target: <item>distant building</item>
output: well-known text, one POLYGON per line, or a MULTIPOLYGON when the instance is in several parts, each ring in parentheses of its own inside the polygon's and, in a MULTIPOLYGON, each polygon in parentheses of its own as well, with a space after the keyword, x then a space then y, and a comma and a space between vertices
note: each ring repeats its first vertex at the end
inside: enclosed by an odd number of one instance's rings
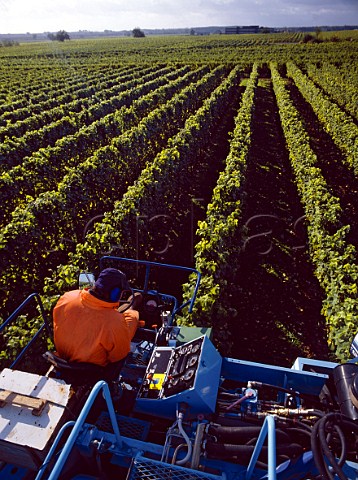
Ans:
POLYGON ((235 26, 225 27, 225 34, 252 34, 259 33, 260 29, 261 28, 257 25, 253 25, 249 26, 235 26))

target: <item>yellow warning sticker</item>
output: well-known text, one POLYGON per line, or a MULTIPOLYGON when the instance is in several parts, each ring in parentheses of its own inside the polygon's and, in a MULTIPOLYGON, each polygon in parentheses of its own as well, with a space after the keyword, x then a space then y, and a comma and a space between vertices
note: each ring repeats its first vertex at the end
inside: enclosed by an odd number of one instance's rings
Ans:
POLYGON ((165 374, 163 373, 158 373, 154 374, 151 380, 149 387, 150 389, 154 389, 161 390, 165 378, 165 374))

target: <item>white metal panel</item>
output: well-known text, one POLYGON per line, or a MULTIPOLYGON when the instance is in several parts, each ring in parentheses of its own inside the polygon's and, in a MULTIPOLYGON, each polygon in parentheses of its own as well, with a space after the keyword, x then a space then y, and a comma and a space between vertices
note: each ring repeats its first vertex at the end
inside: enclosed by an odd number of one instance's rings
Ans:
POLYGON ((53 433, 59 423, 64 412, 70 396, 70 386, 65 384, 63 381, 16 370, 4 369, 0 375, 0 388, 6 390, 22 395, 43 399, 48 401, 40 416, 33 416, 31 408, 9 403, 0 409, 0 439, 19 445, 26 446, 40 450, 45 448, 53 433))
POLYGON ((59 405, 65 406, 68 402, 70 390, 70 385, 66 384, 63 380, 50 378, 17 370, 5 369, 0 373, 0 389, 6 390, 23 395, 46 400, 59 405))

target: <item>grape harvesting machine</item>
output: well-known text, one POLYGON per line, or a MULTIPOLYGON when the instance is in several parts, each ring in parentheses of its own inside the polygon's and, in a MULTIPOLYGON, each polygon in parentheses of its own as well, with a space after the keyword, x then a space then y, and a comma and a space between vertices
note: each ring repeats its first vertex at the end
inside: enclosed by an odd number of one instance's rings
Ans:
MULTIPOLYGON (((351 348, 352 358, 341 364, 328 361, 299 357, 290 368, 225 357, 218 352, 211 340, 211 329, 185 325, 177 319, 184 309, 193 310, 201 276, 199 271, 187 267, 109 256, 100 258, 99 270, 113 265, 125 271, 133 287, 132 298, 137 291, 143 295, 139 318, 145 322, 132 340, 131 351, 124 361, 118 379, 109 381, 101 376, 101 370, 92 365, 69 363, 57 357, 53 351, 41 351, 43 373, 25 362, 39 339, 52 338, 52 323, 38 293, 31 294, 0 327, 1 335, 15 324, 29 304, 34 304, 41 318, 40 326, 8 368, 2 370, 0 376, 0 479, 61 479, 84 480, 107 479, 184 480, 215 479, 219 480, 358 479, 358 334, 353 340, 351 348), (192 296, 180 302, 178 291, 162 293, 160 285, 172 286, 178 278, 189 277, 194 280, 192 296)), ((95 275, 83 272, 79 278, 79 288, 85 288, 93 283, 95 275)))

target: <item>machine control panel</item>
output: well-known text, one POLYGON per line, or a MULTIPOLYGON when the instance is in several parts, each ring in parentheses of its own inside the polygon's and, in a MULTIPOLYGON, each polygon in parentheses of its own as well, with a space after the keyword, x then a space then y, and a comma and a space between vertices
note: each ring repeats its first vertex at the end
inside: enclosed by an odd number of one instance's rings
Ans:
POLYGON ((155 347, 146 370, 145 376, 137 395, 135 406, 135 411, 143 413, 150 412, 154 415, 172 419, 176 414, 177 405, 184 401, 188 406, 187 415, 193 417, 199 414, 213 413, 215 409, 221 373, 222 358, 207 336, 204 335, 177 347, 155 347))
POLYGON ((175 394, 181 391, 191 388, 194 384, 202 348, 203 339, 200 338, 175 349, 171 358, 167 372, 167 378, 165 383, 163 386, 163 395, 167 397, 175 394))
POLYGON ((160 347, 155 348, 147 368, 146 375, 139 393, 139 397, 146 398, 159 398, 168 397, 193 387, 195 380, 203 343, 204 336, 176 348, 160 347))

